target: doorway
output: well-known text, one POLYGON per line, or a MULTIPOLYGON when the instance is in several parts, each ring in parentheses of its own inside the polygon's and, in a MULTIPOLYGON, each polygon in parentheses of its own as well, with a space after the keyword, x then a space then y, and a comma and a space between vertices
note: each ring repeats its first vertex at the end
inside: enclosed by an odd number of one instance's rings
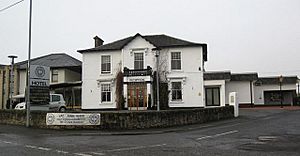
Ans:
POLYGON ((127 89, 128 87, 128 98, 127 96, 128 102, 128 109, 131 110, 146 110, 147 108, 147 84, 145 83, 129 83, 127 89))

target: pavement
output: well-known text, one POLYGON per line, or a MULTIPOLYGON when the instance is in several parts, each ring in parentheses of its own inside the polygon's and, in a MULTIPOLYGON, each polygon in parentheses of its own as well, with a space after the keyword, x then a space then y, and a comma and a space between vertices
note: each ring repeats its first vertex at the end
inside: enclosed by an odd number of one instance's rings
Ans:
POLYGON ((300 116, 300 110, 296 109, 261 109, 256 108, 252 109, 240 109, 240 117, 232 119, 202 124, 191 125, 161 129, 154 129, 125 131, 69 130, 51 130, 28 128, 20 126, 0 125, 0 155, 6 156, 15 155, 26 155, 30 156, 41 155, 62 155, 85 156, 108 155, 142 155, 180 155, 184 156, 189 155, 226 155, 230 156, 235 155, 264 155, 268 156, 291 155, 300 155, 300 123, 298 120, 300 116))

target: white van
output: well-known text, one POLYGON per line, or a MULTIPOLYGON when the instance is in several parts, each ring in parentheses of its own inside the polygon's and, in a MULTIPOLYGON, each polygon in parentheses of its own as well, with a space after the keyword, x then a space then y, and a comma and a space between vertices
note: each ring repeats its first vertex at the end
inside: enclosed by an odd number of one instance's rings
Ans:
MULTIPOLYGON (((33 110, 40 110, 53 111, 57 111, 64 112, 66 111, 66 107, 64 99, 62 94, 50 94, 50 100, 49 105, 38 106, 34 106, 36 105, 30 107, 32 111, 33 110)), ((25 104, 26 106, 26 102, 22 102, 18 104, 17 104, 15 108, 17 110, 22 110, 26 109, 25 104)))

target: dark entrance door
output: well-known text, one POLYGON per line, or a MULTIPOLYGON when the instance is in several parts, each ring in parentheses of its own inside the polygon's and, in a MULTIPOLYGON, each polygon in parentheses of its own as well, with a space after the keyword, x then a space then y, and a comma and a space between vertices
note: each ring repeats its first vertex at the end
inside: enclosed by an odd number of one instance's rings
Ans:
POLYGON ((127 96, 128 102, 128 107, 131 111, 132 108, 134 108, 138 110, 141 106, 143 109, 147 107, 147 87, 146 83, 129 83, 128 86, 128 98, 127 96))

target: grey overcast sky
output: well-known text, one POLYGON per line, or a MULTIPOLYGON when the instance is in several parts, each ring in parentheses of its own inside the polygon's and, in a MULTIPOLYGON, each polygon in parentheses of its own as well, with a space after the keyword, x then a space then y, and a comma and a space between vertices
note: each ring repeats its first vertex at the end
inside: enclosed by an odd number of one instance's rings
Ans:
MULTIPOLYGON (((32 55, 34 57, 56 52, 64 52, 80 59, 81 55, 75 51, 95 46, 92 37, 98 34, 106 43, 139 33, 144 34, 165 34, 191 41, 203 43, 207 43, 209 48, 209 59, 206 65, 206 70, 230 70, 234 72, 246 72, 257 71, 261 76, 282 74, 287 75, 300 75, 300 0, 146 0, 54 0, 33 0, 32 55)), ((29 0, 25 1, 11 8, 0 13, 0 64, 9 64, 8 55, 15 54, 19 56, 18 61, 27 60, 28 34, 28 20, 29 0)), ((0 9, 18 1, 19 0, 0 0, 0 9)))

